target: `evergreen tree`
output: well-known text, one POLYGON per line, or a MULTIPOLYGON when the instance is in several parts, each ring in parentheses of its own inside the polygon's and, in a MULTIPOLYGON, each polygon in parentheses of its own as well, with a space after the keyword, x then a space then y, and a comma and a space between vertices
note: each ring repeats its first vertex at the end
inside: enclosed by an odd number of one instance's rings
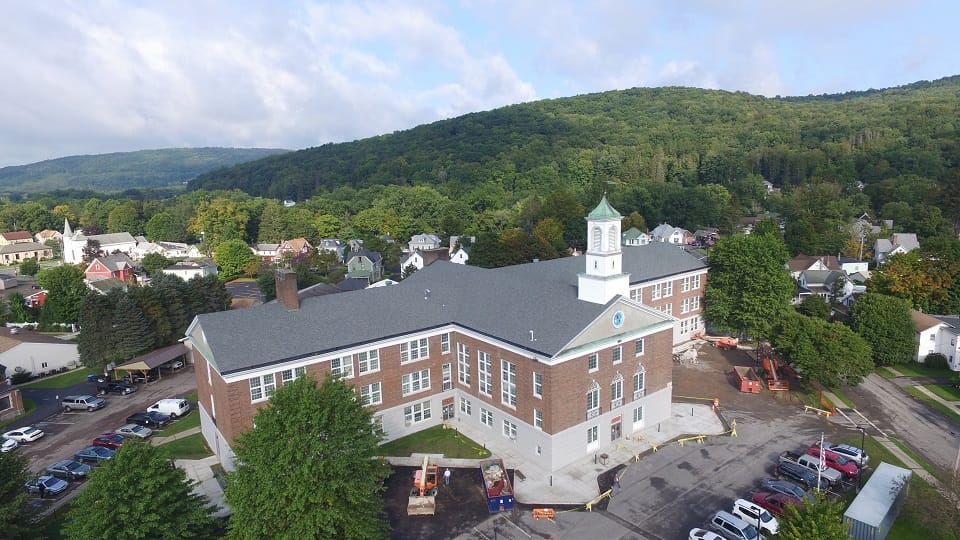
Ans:
POLYGON ((117 359, 115 347, 114 315, 116 295, 103 295, 91 291, 83 301, 79 323, 80 331, 78 338, 78 350, 81 362, 88 367, 102 373, 106 364, 117 359))
POLYGON ((153 347, 155 339, 146 317, 137 302, 128 295, 123 295, 118 301, 114 312, 115 332, 115 352, 118 360, 127 360, 147 351, 153 347))
POLYGON ((29 495, 25 492, 23 485, 32 475, 28 466, 29 462, 22 452, 6 452, 0 454, 0 534, 7 538, 30 538, 36 533, 36 526, 33 522, 34 516, 27 506, 29 495))
POLYGON ((871 346, 873 361, 880 366, 911 362, 918 348, 910 310, 906 302, 898 298, 881 294, 868 292, 860 296, 850 310, 853 329, 871 346))

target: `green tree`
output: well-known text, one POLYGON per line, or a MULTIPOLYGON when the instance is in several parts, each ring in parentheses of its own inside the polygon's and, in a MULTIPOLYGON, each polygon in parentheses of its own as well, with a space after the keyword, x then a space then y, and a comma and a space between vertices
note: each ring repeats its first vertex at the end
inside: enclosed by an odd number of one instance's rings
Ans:
POLYGON ((829 322, 820 318, 810 317, 796 313, 789 313, 782 318, 774 328, 771 341, 779 353, 807 377, 831 387, 847 384, 856 385, 874 368, 871 358, 871 350, 866 341, 843 324, 829 322))
POLYGON ((261 269, 256 278, 257 285, 264 302, 269 302, 276 298, 276 285, 275 270, 267 268, 268 269, 261 269))
POLYGON ((284 207, 279 201, 273 200, 268 200, 264 205, 260 220, 257 238, 259 242, 276 243, 281 243, 286 237, 286 231, 284 215, 284 207))
POLYGON ((222 279, 227 280, 239 276, 243 274, 248 264, 257 261, 257 257, 246 244, 241 240, 236 239, 223 242, 217 247, 214 253, 214 261, 219 265, 222 279))
POLYGON ((201 201, 197 206, 195 213, 188 226, 189 231, 201 237, 207 250, 215 250, 222 243, 229 240, 244 240, 248 223, 250 219, 248 208, 243 202, 227 198, 218 198, 210 201, 201 201))
POLYGON ((825 320, 829 320, 831 315, 831 309, 830 304, 818 295, 811 295, 804 298, 796 308, 798 312, 806 316, 819 318, 825 320))
POLYGON ((916 353, 918 346, 915 336, 915 330, 912 320, 910 310, 906 302, 898 298, 877 293, 868 292, 860 296, 851 308, 851 318, 853 329, 871 345, 873 361, 878 365, 892 365, 910 362, 916 353))
POLYGON ((80 360, 84 365, 101 373, 104 371, 104 366, 117 358, 115 350, 114 315, 116 295, 103 295, 91 291, 83 300, 79 322, 80 330, 77 343, 80 360))
POLYGON ((152 276, 160 272, 164 268, 171 265, 172 261, 160 253, 150 253, 145 255, 141 261, 141 265, 148 275, 152 276))
POLYGON ((148 240, 155 242, 159 241, 182 242, 186 240, 187 236, 186 230, 187 224, 182 220, 177 218, 173 213, 166 211, 159 211, 152 215, 145 225, 145 233, 148 240))
POLYGON ((151 349, 156 340, 146 317, 137 302, 129 294, 123 294, 117 302, 114 313, 115 329, 115 340, 114 345, 118 360, 127 360, 151 349))
POLYGON ((912 307, 925 312, 937 312, 939 307, 949 299, 950 291, 954 284, 954 276, 960 273, 960 264, 937 254, 927 254, 914 250, 906 253, 899 253, 888 258, 881 267, 872 272, 866 288, 870 291, 897 297, 904 300, 912 307))
POLYGON ((63 265, 38 271, 37 282, 48 291, 48 297, 42 309, 41 318, 45 322, 64 323, 73 323, 78 321, 80 317, 80 308, 89 290, 84 282, 84 272, 79 266, 71 265, 63 265))
POLYGON ((20 452, 0 453, 0 530, 6 538, 29 538, 35 535, 36 527, 33 523, 34 516, 27 506, 29 497, 22 486, 32 475, 29 469, 29 460, 20 452))
POLYGON ((815 493, 815 502, 808 502, 798 509, 792 505, 785 505, 783 515, 780 520, 779 539, 786 540, 849 540, 853 538, 849 531, 849 525, 843 522, 844 504, 841 499, 829 500, 823 493, 815 493))
POLYGON ((720 328, 732 330, 756 337, 768 337, 773 324, 789 309, 791 299, 796 287, 785 266, 789 258, 782 241, 774 235, 746 235, 738 234, 721 240, 712 248, 705 295, 705 316, 709 323, 720 328))
POLYGON ((107 229, 109 233, 114 233, 129 232, 130 234, 137 235, 141 233, 142 223, 140 213, 132 200, 121 204, 112 209, 109 214, 107 224, 107 229))
POLYGON ((7 297, 7 305, 9 309, 9 320, 16 322, 33 322, 35 319, 30 311, 25 304, 25 299, 21 293, 17 292, 12 292, 7 297))
POLYGON ((315 217, 312 222, 312 225, 316 232, 316 236, 321 239, 328 238, 334 238, 338 236, 342 228, 343 224, 341 219, 331 214, 320 214, 315 217))
POLYGON ((267 537, 368 539, 388 537, 388 524, 378 517, 383 510, 382 481, 390 474, 389 465, 378 459, 380 435, 371 430, 373 412, 364 407, 356 391, 337 378, 327 377, 319 384, 308 375, 280 387, 265 407, 260 408, 254 420, 254 427, 238 436, 234 445, 237 467, 227 478, 226 499, 233 512, 229 525, 229 536, 238 539, 258 539, 267 537))
POLYGON ((215 521, 209 515, 213 508, 206 497, 193 493, 191 485, 182 469, 174 465, 161 449, 145 442, 129 441, 121 446, 114 458, 103 463, 76 497, 68 512, 63 530, 64 538, 78 540, 123 538, 130 539, 202 540, 215 538, 215 521))
POLYGON ((39 264, 36 258, 30 258, 26 259, 20 264, 19 269, 20 274, 25 275, 34 276, 39 270, 39 264))

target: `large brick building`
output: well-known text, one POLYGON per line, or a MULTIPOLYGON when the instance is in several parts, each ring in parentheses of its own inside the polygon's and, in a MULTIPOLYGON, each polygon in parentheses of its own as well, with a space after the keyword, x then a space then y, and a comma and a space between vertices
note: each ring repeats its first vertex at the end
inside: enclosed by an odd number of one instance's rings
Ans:
POLYGON ((278 273, 278 302, 244 310, 199 315, 186 332, 196 369, 202 433, 227 468, 232 468, 231 441, 251 425, 257 410, 277 387, 306 373, 318 378, 334 373, 342 375, 374 409, 388 440, 447 421, 496 452, 505 446, 551 472, 666 418, 670 414, 673 350, 699 328, 707 265, 679 247, 663 243, 621 248, 620 215, 604 199, 587 219, 589 245, 585 255, 497 269, 484 269, 439 261, 396 285, 299 300, 292 274, 278 273))

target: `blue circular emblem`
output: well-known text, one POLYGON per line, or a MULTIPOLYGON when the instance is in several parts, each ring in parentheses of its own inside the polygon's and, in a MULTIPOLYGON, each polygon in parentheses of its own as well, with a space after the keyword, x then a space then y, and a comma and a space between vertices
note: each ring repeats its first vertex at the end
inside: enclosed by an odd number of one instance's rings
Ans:
POLYGON ((613 316, 612 323, 615 328, 619 328, 622 326, 624 319, 624 315, 622 311, 617 311, 613 316))

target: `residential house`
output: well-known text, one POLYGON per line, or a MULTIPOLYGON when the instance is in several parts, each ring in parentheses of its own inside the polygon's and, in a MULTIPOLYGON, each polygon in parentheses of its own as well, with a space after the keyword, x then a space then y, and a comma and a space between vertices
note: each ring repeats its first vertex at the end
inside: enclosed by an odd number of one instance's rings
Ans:
POLYGON ((43 244, 32 241, 32 236, 26 233, 31 241, 23 242, 17 242, 0 245, 0 263, 7 265, 19 264, 29 259, 48 259, 53 257, 53 252, 51 248, 43 244))
POLYGON ((304 238, 294 238, 296 239, 286 240, 281 243, 277 250, 277 257, 283 259, 290 259, 310 255, 313 249, 311 244, 304 238))
POLYGON ((423 251, 430 250, 439 248, 441 245, 441 240, 436 234, 417 234, 412 237, 408 244, 408 251, 413 252, 418 250, 423 251))
POLYGON ((356 252, 362 250, 364 244, 363 240, 359 239, 353 239, 346 241, 350 252, 356 252))
POLYGON ((278 249, 281 244, 267 243, 256 243, 251 248, 254 254, 260 258, 262 262, 271 263, 278 260, 278 249))
POLYGON ((0 232, 0 246, 11 245, 21 243, 35 243, 35 240, 29 231, 13 231, 9 232, 0 232))
POLYGON ((682 228, 676 227, 663 223, 654 228, 650 233, 652 241, 661 242, 679 245, 685 245, 691 243, 694 238, 690 232, 682 228))
POLYGON ((378 253, 364 249, 356 251, 351 251, 348 257, 346 278, 363 279, 367 281, 367 285, 380 280, 383 276, 383 263, 382 256, 378 253))
POLYGON ((45 304, 46 298, 47 300, 48 291, 41 289, 28 294, 23 295, 25 307, 42 308, 45 304))
POLYGON ((625 246, 639 246, 649 244, 652 238, 645 232, 635 227, 632 227, 622 234, 622 244, 625 246))
POLYGON ((321 239, 316 251, 322 253, 335 253, 338 261, 343 262, 346 249, 346 247, 338 238, 327 238, 321 239))
POLYGON ((803 270, 798 277, 798 287, 792 302, 796 304, 801 302, 808 296, 819 296, 827 302, 836 301, 843 304, 854 291, 854 284, 849 281, 845 273, 839 270, 803 270))
POLYGON ((840 264, 840 268, 849 276, 856 274, 862 274, 865 278, 869 276, 868 261, 841 256, 837 258, 840 264))
POLYGON ((90 282, 94 282, 100 280, 110 278, 115 278, 124 283, 131 283, 136 280, 134 264, 132 259, 124 253, 116 253, 97 257, 89 263, 85 271, 85 279, 90 282))
POLYGON ((86 236, 82 231, 74 232, 71 228, 68 220, 65 219, 63 237, 63 261, 70 264, 77 264, 83 262, 84 256, 83 251, 89 242, 98 242, 101 254, 112 254, 118 252, 129 255, 135 250, 137 243, 136 239, 128 232, 86 236))
POLYGON ((772 193, 775 191, 775 187, 773 183, 769 181, 763 179, 762 184, 764 189, 767 194, 772 193))
POLYGON ((916 310, 911 310, 911 316, 916 333, 917 351, 915 358, 917 362, 924 363, 928 355, 934 353, 941 353, 947 358, 948 366, 952 371, 960 371, 960 316, 954 315, 937 315, 925 314, 916 310))
POLYGON ((156 243, 160 248, 160 253, 165 257, 169 259, 192 258, 199 258, 204 256, 197 246, 185 243, 164 241, 159 241, 156 243))
POLYGON ((841 270, 841 265, 837 257, 833 256, 820 256, 798 255, 789 260, 786 266, 794 280, 799 279, 801 273, 810 270, 820 271, 837 270, 841 270))
POLYGON ((36 375, 43 375, 58 372, 65 369, 70 369, 80 366, 79 354, 75 343, 25 329, 16 329, 15 333, 9 328, 0 328, 0 365, 6 366, 8 377, 14 373, 26 371, 36 375))
POLYGON ((621 440, 670 417, 674 344, 682 326, 686 341, 700 324, 707 266, 684 250, 658 243, 635 247, 621 247, 620 215, 604 198, 589 215, 586 255, 491 269, 438 261, 394 285, 299 300, 292 271, 277 272, 277 302, 236 311, 197 315, 185 334, 195 365, 201 433, 227 470, 235 468, 232 446, 276 388, 306 374, 320 379, 331 374, 345 378, 375 412, 375 420, 389 441, 444 422, 485 445, 493 454, 509 454, 524 460, 524 472, 548 474, 586 456, 615 451, 621 440))
POLYGON ((470 246, 459 245, 453 252, 450 256, 450 262, 457 264, 467 264, 469 258, 470 246))
POLYGON ((874 244, 874 259, 878 265, 882 264, 890 257, 899 253, 905 253, 919 248, 920 246, 916 234, 912 233, 894 233, 889 239, 885 238, 878 238, 874 244))
POLYGON ((708 227, 703 229, 699 229, 694 232, 694 244, 705 247, 711 247, 717 243, 720 237, 719 230, 713 227, 708 227))
POLYGON ((54 240, 58 241, 58 242, 62 240, 62 232, 46 229, 33 235, 36 242, 43 244, 49 240, 54 240))
POLYGON ((439 248, 430 250, 419 250, 407 253, 402 256, 400 260, 401 274, 406 276, 408 267, 414 267, 417 271, 439 260, 449 260, 450 254, 446 248, 439 248))
POLYGON ((211 275, 218 275, 218 266, 212 260, 187 261, 182 261, 162 269, 163 273, 177 276, 186 281, 198 277, 205 277, 211 275))

